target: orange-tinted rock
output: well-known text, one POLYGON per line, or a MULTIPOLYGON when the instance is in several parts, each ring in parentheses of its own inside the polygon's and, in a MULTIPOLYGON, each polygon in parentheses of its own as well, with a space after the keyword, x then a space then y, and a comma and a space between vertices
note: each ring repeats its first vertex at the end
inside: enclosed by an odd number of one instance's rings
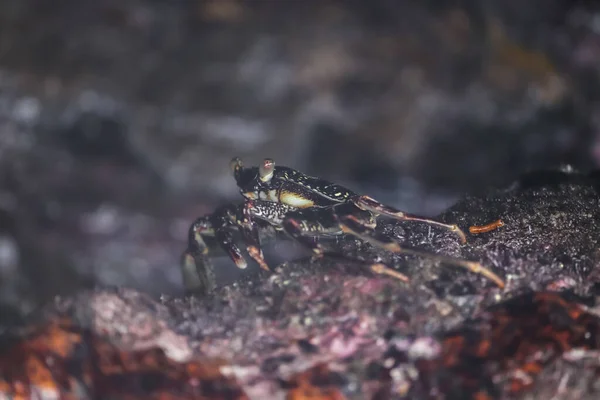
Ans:
POLYGON ((220 373, 220 363, 208 361, 175 362, 167 357, 161 348, 132 351, 120 348, 94 333, 77 327, 68 318, 51 322, 18 339, 4 345, 0 352, 0 394, 17 399, 29 399, 44 394, 49 396, 53 393, 63 399, 98 398, 146 399, 150 398, 171 399, 243 399, 247 398, 236 382, 220 373))

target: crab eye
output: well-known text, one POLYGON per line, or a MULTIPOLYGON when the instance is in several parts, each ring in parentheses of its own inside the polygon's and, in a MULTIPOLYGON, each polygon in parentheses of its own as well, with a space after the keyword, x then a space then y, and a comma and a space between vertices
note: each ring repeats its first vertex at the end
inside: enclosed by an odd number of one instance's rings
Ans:
POLYGON ((232 171, 233 172, 234 172, 238 169, 243 167, 243 164, 240 158, 238 157, 234 157, 230 162, 230 167, 232 171))
POLYGON ((259 173, 261 181, 266 182, 267 182, 272 178, 275 164, 273 160, 266 158, 268 159, 264 159, 262 164, 260 165, 259 169, 259 173))

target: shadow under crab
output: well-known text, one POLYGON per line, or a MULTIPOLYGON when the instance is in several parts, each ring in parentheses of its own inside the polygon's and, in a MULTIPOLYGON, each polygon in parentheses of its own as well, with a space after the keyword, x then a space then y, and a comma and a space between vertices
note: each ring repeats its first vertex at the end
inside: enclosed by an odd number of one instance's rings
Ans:
MULTIPOLYGON (((231 160, 231 169, 244 200, 240 205, 228 204, 218 207, 214 213, 200 217, 189 227, 188 246, 182 257, 182 269, 186 288, 191 291, 210 292, 216 286, 215 277, 210 258, 219 249, 224 251, 241 270, 247 268, 247 262, 237 243, 236 237, 239 233, 248 253, 264 271, 271 271, 264 257, 262 247, 265 243, 262 232, 269 229, 274 231, 270 239, 283 234, 311 250, 315 256, 332 255, 355 259, 326 248, 320 239, 337 237, 348 234, 393 253, 422 256, 443 263, 461 267, 483 276, 495 283, 500 288, 504 288, 504 281, 492 271, 475 262, 402 246, 392 236, 376 231, 377 218, 381 216, 401 221, 420 222, 445 229, 455 233, 463 244, 467 242, 464 232, 456 225, 447 224, 431 219, 409 214, 381 203, 368 196, 358 194, 340 185, 315 177, 309 176, 286 166, 275 166, 273 159, 266 159, 257 167, 244 167, 239 157, 231 160)), ((377 260, 365 263, 370 272, 386 275, 405 282, 409 281, 408 277, 377 260)))

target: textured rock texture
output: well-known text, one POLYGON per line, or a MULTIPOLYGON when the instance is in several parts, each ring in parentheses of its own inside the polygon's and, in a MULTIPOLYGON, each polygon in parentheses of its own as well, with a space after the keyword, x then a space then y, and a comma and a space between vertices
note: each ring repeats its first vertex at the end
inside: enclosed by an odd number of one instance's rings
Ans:
POLYGON ((74 297, 60 298, 33 316, 29 324, 4 333, 0 353, 0 389, 5 396, 34 390, 51 398, 50 393, 62 392, 65 397, 140 398, 322 399, 463 398, 597 398, 600 337, 600 319, 597 299, 600 233, 598 229, 600 181, 597 176, 569 171, 550 171, 527 175, 507 189, 490 191, 486 196, 467 198, 440 216, 465 228, 501 218, 505 226, 469 239, 462 247, 451 234, 415 224, 382 223, 381 229, 395 229, 404 242, 441 253, 479 260, 507 279, 505 291, 475 274, 422 259, 386 255, 352 239, 340 241, 339 246, 366 259, 379 254, 412 278, 410 284, 368 274, 362 264, 327 258, 314 261, 303 259, 281 265, 272 276, 256 277, 219 288, 212 295, 156 298, 128 289, 86 291, 74 297))

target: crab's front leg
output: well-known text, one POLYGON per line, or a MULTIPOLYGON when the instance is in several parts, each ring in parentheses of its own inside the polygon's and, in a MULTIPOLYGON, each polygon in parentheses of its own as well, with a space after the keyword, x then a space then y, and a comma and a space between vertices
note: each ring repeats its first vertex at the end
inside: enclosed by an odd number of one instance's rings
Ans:
POLYGON ((223 250, 232 260, 238 268, 243 269, 248 266, 238 246, 235 244, 233 231, 237 229, 235 223, 238 210, 235 205, 230 204, 219 208, 212 214, 198 218, 190 227, 188 233, 188 249, 182 254, 181 266, 186 290, 192 291, 210 292, 215 288, 216 284, 213 264, 210 259, 217 249, 223 250))
POLYGON ((237 224, 239 211, 239 207, 232 204, 228 204, 217 209, 213 214, 209 216, 212 228, 208 228, 202 224, 196 224, 192 226, 195 241, 200 244, 202 239, 206 241, 207 237, 213 236, 218 245, 230 258, 238 268, 243 269, 247 268, 247 261, 243 256, 241 251, 235 242, 234 232, 237 228, 237 224))
POLYGON ((245 241, 249 255, 254 259, 263 270, 270 271, 270 269, 264 258, 259 237, 259 229, 257 220, 264 221, 276 228, 279 228, 286 214, 296 208, 284 204, 258 200, 247 200, 241 208, 241 214, 238 220, 238 225, 245 241))
POLYGON ((182 275, 184 288, 187 293, 208 293, 214 290, 216 286, 216 281, 214 273, 214 267, 209 257, 195 254, 193 250, 187 249, 182 255, 180 264, 182 275))
POLYGON ((211 222, 211 215, 207 215, 196 219, 190 226, 188 233, 188 245, 181 258, 181 267, 184 286, 187 292, 197 292, 206 293, 214 290, 216 283, 214 271, 214 267, 211 261, 209 253, 212 253, 211 249, 216 247, 214 235, 215 234, 213 226, 211 222))
POLYGON ((258 211, 253 201, 248 199, 242 206, 238 214, 236 221, 245 243, 248 254, 256 261, 260 268, 266 271, 270 271, 270 269, 264 258, 264 257, 260 242, 259 231, 257 222, 253 215, 259 212, 258 211))

